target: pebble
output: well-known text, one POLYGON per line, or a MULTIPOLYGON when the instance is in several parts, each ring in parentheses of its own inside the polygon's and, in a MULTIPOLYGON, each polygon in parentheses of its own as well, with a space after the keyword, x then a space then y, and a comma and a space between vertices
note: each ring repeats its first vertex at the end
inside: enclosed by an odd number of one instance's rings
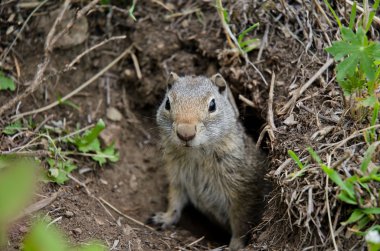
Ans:
POLYGON ((70 211, 65 211, 65 216, 68 218, 70 218, 74 216, 74 213, 70 211))
POLYGON ((121 121, 123 117, 120 111, 113 107, 109 107, 107 110, 106 114, 108 119, 112 120, 113 121, 121 121))
POLYGON ((81 233, 82 235, 82 230, 79 228, 74 228, 76 229, 72 230, 74 234, 80 235, 81 233))

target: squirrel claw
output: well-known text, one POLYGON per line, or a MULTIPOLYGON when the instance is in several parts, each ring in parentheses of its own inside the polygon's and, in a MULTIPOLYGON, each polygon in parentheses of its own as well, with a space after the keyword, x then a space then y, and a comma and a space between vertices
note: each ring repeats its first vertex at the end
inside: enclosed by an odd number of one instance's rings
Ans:
POLYGON ((152 216, 148 218, 147 223, 148 224, 157 226, 158 230, 161 230, 166 229, 171 226, 175 223, 175 219, 174 221, 173 217, 169 217, 167 213, 161 212, 156 213, 152 214, 152 216))

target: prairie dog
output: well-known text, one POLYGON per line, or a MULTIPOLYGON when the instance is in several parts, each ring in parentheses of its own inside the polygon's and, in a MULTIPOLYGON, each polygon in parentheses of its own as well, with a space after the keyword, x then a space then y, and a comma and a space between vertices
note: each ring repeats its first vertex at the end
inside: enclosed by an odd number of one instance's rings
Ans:
POLYGON ((169 182, 169 194, 167 211, 157 213, 151 218, 151 222, 164 228, 177 223, 180 218, 182 210, 187 203, 191 203, 204 214, 221 225, 232 234, 229 246, 230 250, 237 250, 244 247, 251 227, 257 224, 263 207, 263 192, 267 186, 262 178, 267 165, 266 157, 255 145, 251 138, 247 136, 238 118, 239 114, 236 105, 225 80, 221 75, 217 74, 210 78, 199 76, 190 76, 180 77, 174 73, 170 73, 166 96, 157 113, 157 122, 159 126, 165 164, 169 182))

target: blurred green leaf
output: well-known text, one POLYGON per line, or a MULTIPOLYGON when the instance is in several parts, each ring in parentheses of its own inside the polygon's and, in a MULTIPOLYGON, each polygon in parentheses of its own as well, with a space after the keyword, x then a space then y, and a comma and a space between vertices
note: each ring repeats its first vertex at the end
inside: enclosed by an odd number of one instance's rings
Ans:
POLYGON ((360 210, 359 209, 355 209, 350 216, 346 221, 341 223, 343 225, 345 225, 357 222, 358 221, 363 217, 366 215, 360 210))
POLYGON ((10 91, 14 91, 16 87, 14 81, 10 78, 5 76, 5 75, 1 70, 0 73, 0 91, 9 89, 10 91))
POLYGON ((22 127, 22 125, 20 121, 19 120, 5 127, 2 132, 7 135, 13 135, 20 131, 20 130, 22 127))
POLYGON ((41 221, 39 221, 32 227, 30 231, 25 238, 24 243, 23 241, 24 246, 23 250, 26 251, 67 251, 67 243, 61 234, 53 225, 47 228, 47 224, 41 221))
POLYGON ((36 178, 36 171, 37 163, 32 159, 20 159, 20 157, 6 157, 1 160, 2 169, 1 167, 0 172, 0 224, 5 223, 17 215, 26 204, 33 194, 36 178))
POLYGON ((375 151, 380 143, 379 141, 370 145, 366 151, 364 155, 364 157, 360 167, 361 171, 365 173, 367 171, 369 163, 370 163, 373 155, 375 151))
POLYGON ((71 172, 77 168, 77 166, 73 164, 73 163, 69 161, 57 160, 50 158, 48 158, 47 161, 49 165, 49 174, 48 178, 53 181, 59 184, 63 184, 69 179, 68 174, 72 173, 71 172))

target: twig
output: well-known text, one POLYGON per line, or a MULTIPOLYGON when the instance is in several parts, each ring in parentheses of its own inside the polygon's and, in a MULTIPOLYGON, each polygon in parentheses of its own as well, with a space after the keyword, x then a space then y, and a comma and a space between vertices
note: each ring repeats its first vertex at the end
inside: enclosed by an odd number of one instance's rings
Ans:
POLYGON ((119 214, 124 217, 130 220, 139 225, 147 228, 153 231, 157 231, 155 229, 135 219, 125 214, 118 210, 118 209, 108 202, 101 197, 98 199, 101 201, 112 209, 119 214))
POLYGON ((24 30, 30 19, 47 1, 48 3, 48 0, 45 0, 37 5, 35 9, 34 9, 23 23, 23 24, 20 30, 14 39, 11 44, 4 52, 1 57, 1 63, 3 63, 6 58, 8 54, 11 50, 22 32, 24 30))
POLYGON ((97 44, 86 50, 80 54, 73 60, 69 64, 64 67, 67 69, 68 69, 72 68, 74 64, 78 62, 82 57, 90 52, 95 49, 102 46, 107 43, 111 41, 120 39, 124 39, 127 37, 124 35, 122 36, 115 36, 101 42, 97 44))
POLYGON ((22 213, 16 217, 13 221, 15 221, 19 219, 25 217, 23 216, 29 215, 47 206, 53 202, 57 197, 59 193, 59 191, 47 198, 41 200, 31 205, 25 209, 24 209, 22 213))
POLYGON ((268 23, 266 26, 266 27, 263 38, 262 38, 260 47, 257 58, 256 60, 259 61, 261 60, 262 53, 268 41, 268 39, 269 27, 270 27, 268 23))
POLYGON ((139 64, 138 60, 136 56, 132 51, 131 53, 131 57, 135 68, 136 74, 138 79, 140 80, 142 79, 142 75, 139 64))
POLYGON ((328 186, 329 182, 329 178, 326 174, 326 181, 325 192, 326 204, 328 219, 330 232, 331 236, 335 251, 338 251, 338 249, 335 238, 334 230, 332 224, 331 218, 331 214, 329 200, 329 188, 328 186))
POLYGON ((334 61, 334 59, 328 59, 326 63, 309 79, 306 83, 295 91, 292 98, 279 110, 278 114, 281 115, 286 114, 290 107, 294 106, 294 105, 297 100, 308 87, 325 71, 334 61))
MULTIPOLYGON (((27 115, 36 114, 50 109, 58 105, 67 100, 73 96, 92 83, 98 78, 106 72, 119 61, 127 54, 130 52, 131 48, 131 46, 130 46, 119 56, 90 79, 84 83, 76 89, 65 96, 58 101, 56 101, 44 107, 34 110, 15 115, 10 118, 13 119, 18 119, 27 115)), ((1 111, 0 114, 1 116, 1 111)))
POLYGON ((244 95, 239 94, 238 99, 239 97, 239 100, 243 101, 245 104, 254 108, 255 108, 254 103, 250 100, 243 96, 244 95))
POLYGON ((66 0, 64 4, 60 13, 56 19, 46 38, 45 46, 44 61, 40 64, 38 65, 38 69, 36 74, 35 75, 31 85, 21 94, 17 96, 5 104, 1 107, 0 108, 0 116, 7 110, 14 106, 15 104, 35 91, 43 81, 42 82, 43 75, 50 61, 50 54, 52 43, 51 45, 51 40, 56 28, 57 24, 62 20, 63 16, 64 13, 69 6, 69 0, 66 0))
POLYGON ((187 245, 186 246, 186 247, 190 247, 198 243, 204 239, 205 237, 206 236, 202 236, 202 237, 198 239, 187 245))
POLYGON ((272 72, 272 76, 270 88, 268 102, 268 103, 267 122, 270 127, 271 130, 276 130, 276 127, 274 123, 273 105, 274 93, 275 78, 275 74, 276 73, 272 72))

